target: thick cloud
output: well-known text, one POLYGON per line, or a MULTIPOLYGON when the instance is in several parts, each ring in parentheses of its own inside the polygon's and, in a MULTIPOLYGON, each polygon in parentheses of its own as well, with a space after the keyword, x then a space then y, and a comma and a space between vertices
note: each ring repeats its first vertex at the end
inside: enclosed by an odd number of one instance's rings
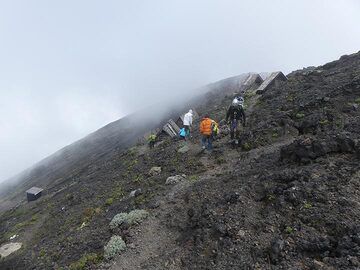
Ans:
POLYGON ((0 181, 18 172, 51 153, 109 122, 148 104, 175 95, 189 95, 193 89, 203 84, 234 75, 250 71, 265 71, 282 70, 286 72, 309 65, 318 65, 337 58, 341 55, 358 51, 360 46, 360 3, 356 0, 341 1, 331 0, 283 1, 279 0, 267 1, 210 0, 98 1, 83 0, 79 1, 14 1, 2 1, 0 8, 0 181))

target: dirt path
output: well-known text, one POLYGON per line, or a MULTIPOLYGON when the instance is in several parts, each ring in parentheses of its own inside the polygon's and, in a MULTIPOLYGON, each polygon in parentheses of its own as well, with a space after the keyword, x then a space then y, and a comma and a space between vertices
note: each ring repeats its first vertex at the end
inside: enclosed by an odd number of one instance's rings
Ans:
MULTIPOLYGON (((183 204, 184 194, 193 187, 193 181, 187 180, 173 186, 169 192, 159 202, 159 207, 151 211, 150 217, 140 225, 131 229, 130 234, 131 243, 126 251, 121 254, 113 261, 111 265, 100 269, 122 270, 135 269, 162 269, 181 270, 181 262, 177 261, 163 261, 163 258, 180 258, 181 251, 176 241, 181 233, 170 229, 165 225, 165 221, 174 213, 179 211, 178 207, 183 204)), ((271 145, 255 149, 245 153, 241 152, 228 145, 229 137, 225 137, 215 142, 215 152, 219 150, 226 161, 221 164, 217 163, 214 155, 201 151, 200 146, 189 141, 185 143, 191 148, 189 154, 199 156, 200 160, 207 170, 199 175, 196 182, 203 181, 207 181, 219 174, 232 169, 233 164, 239 163, 241 157, 241 164, 248 164, 265 154, 270 154, 279 150, 280 147, 291 142, 293 138, 285 138, 281 141, 271 145)), ((250 117, 258 97, 256 95, 251 101, 247 111, 250 117)))

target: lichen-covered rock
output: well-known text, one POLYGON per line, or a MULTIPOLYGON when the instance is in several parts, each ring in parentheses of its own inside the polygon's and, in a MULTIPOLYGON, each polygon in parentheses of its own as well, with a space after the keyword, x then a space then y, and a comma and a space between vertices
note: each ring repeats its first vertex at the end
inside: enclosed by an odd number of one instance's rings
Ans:
POLYGON ((161 173, 162 169, 161 167, 152 167, 149 172, 149 175, 153 176, 158 175, 161 173))
POLYGON ((168 185, 173 185, 185 180, 186 178, 184 176, 180 175, 176 175, 174 176, 168 177, 165 184, 168 185))

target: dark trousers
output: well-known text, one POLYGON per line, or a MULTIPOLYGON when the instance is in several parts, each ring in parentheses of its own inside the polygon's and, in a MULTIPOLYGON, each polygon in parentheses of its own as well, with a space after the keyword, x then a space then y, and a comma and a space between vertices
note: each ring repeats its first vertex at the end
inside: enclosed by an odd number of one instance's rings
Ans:
POLYGON ((202 146, 206 148, 208 150, 212 150, 212 143, 213 139, 212 135, 202 135, 202 139, 201 140, 202 146))
POLYGON ((186 134, 185 137, 190 137, 190 126, 186 125, 184 125, 185 133, 186 134))
POLYGON ((155 144, 155 141, 149 141, 149 147, 150 149, 154 148, 155 144))
POLYGON ((234 119, 230 121, 230 133, 231 139, 235 139, 233 138, 239 139, 240 133, 240 121, 236 119, 234 119))

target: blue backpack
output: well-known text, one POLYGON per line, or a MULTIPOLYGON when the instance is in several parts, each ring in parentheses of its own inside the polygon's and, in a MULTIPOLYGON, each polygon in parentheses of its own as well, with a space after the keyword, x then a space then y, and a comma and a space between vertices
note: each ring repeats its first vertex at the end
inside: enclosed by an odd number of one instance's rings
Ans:
POLYGON ((185 128, 181 128, 179 132, 179 136, 182 137, 186 137, 186 133, 185 128))

